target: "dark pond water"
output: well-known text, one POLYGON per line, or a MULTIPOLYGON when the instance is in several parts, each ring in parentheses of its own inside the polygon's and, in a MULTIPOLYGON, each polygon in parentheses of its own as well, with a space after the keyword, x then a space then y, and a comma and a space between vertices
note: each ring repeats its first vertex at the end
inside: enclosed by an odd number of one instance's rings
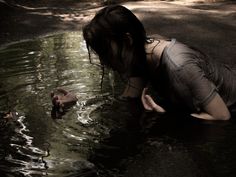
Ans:
POLYGON ((0 48, 0 112, 13 111, 13 119, 4 119, 2 113, 0 119, 0 174, 5 177, 20 176, 53 176, 60 177, 69 176, 92 177, 143 176, 147 177, 152 176, 162 177, 191 176, 232 177, 236 175, 235 169, 236 163, 236 125, 234 120, 227 122, 215 123, 198 121, 185 116, 170 114, 163 116, 158 116, 149 113, 143 114, 139 119, 140 102, 136 100, 123 101, 116 99, 120 92, 123 82, 110 71, 105 71, 103 88, 100 87, 102 72, 100 68, 89 63, 86 47, 80 32, 74 32, 50 36, 28 41, 23 41, 0 48), (51 114, 52 107, 49 93, 57 87, 62 87, 75 93, 79 97, 79 101, 60 119, 52 119, 51 114))

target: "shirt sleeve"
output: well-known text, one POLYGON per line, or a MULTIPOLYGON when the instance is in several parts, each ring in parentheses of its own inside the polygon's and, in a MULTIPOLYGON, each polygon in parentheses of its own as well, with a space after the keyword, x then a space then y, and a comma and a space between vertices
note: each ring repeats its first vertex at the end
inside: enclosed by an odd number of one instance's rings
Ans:
POLYGON ((199 110, 205 106, 213 99, 217 92, 215 84, 207 78, 207 77, 203 70, 195 63, 189 63, 185 65, 178 71, 178 74, 183 85, 184 83, 188 89, 189 92, 188 93, 190 94, 188 99, 190 99, 196 110, 199 110))

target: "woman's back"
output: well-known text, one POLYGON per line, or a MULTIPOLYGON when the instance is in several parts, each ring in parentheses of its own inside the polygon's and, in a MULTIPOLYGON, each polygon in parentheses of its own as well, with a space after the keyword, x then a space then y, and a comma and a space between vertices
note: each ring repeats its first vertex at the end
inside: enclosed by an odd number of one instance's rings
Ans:
POLYGON ((196 50, 178 42, 174 39, 172 39, 171 43, 167 46, 163 52, 160 65, 156 71, 152 78, 154 85, 158 84, 156 87, 158 92, 167 99, 178 106, 181 102, 181 106, 190 108, 190 110, 198 111, 212 99, 217 92, 221 95, 227 106, 233 105, 236 101, 236 70, 230 69, 227 65, 218 63, 210 59, 200 52, 196 50))

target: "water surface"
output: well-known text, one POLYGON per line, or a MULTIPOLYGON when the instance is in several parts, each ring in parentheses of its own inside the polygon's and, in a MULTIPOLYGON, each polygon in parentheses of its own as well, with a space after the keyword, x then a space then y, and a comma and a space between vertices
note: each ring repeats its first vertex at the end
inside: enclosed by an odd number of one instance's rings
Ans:
POLYGON ((106 70, 102 90, 100 85, 102 74, 102 70, 97 66, 90 64, 85 44, 80 33, 73 33, 59 34, 38 39, 20 42, 4 47, 0 51, 0 111, 3 112, 10 110, 17 114, 14 120, 7 121, 2 118, 0 153, 1 157, 0 165, 2 174, 17 176, 42 176, 46 175, 55 176, 63 176, 72 174, 89 173, 94 169, 94 165, 87 160, 87 157, 94 144, 98 143, 100 138, 105 136, 109 132, 109 128, 103 124, 99 124, 99 110, 105 105, 109 105, 113 102, 114 88, 112 73, 106 70), (52 105, 51 107, 50 92, 59 86, 75 93, 79 98, 77 104, 72 108, 60 119, 52 119, 51 115, 52 105))
MULTIPOLYGON (((186 115, 169 114, 161 116, 150 113, 139 114, 141 109, 139 100, 120 101, 117 98, 124 83, 118 77, 108 70, 105 71, 103 86, 101 90, 102 70, 89 62, 86 47, 80 32, 74 32, 54 35, 32 40, 18 42, 1 48, 0 53, 0 112, 14 111, 14 118, 10 120, 0 118, 0 173, 4 176, 54 176, 58 177, 71 176, 96 176, 107 177, 130 176, 145 177, 182 176, 220 177, 224 176, 231 177, 235 176, 236 154, 236 128, 234 118, 227 122, 210 122, 198 121, 186 115), (64 115, 59 119, 52 119, 51 114, 52 107, 49 93, 57 87, 62 87, 74 93, 79 97, 79 101, 64 115)), ((95 64, 97 59, 93 56, 95 64)))

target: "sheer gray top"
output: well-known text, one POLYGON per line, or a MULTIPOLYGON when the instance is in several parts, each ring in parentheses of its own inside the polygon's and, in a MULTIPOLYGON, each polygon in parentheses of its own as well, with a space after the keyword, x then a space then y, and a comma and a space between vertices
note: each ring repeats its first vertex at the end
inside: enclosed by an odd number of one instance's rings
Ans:
POLYGON ((187 108, 191 111, 199 111, 208 103, 213 99, 217 92, 221 96, 228 107, 232 106, 236 101, 236 69, 231 68, 227 65, 218 63, 215 61, 208 58, 202 53, 183 44, 179 42, 174 39, 172 39, 171 43, 164 49, 161 60, 160 65, 151 73, 153 77, 152 81, 159 95, 162 98, 178 107, 187 108))

